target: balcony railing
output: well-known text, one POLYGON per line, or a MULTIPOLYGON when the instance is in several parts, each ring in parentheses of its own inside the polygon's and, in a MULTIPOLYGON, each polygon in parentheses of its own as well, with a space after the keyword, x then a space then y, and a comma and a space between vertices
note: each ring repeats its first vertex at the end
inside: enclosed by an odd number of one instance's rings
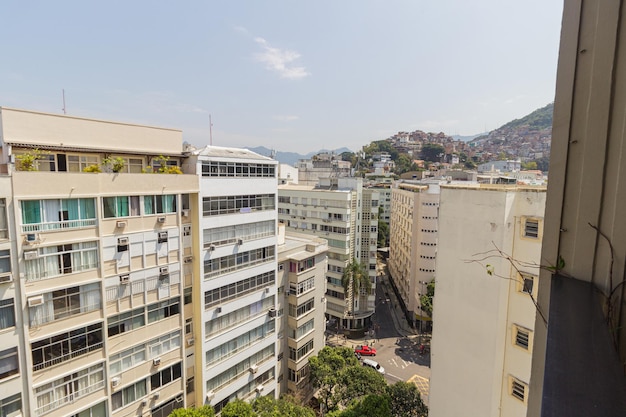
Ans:
MULTIPOLYGON (((38 416, 42 415, 50 411, 58 408, 66 404, 74 403, 79 399, 86 395, 101 389, 105 386, 105 381, 101 380, 92 385, 89 386, 71 393, 61 398, 55 400, 40 407, 35 410, 35 414, 38 416)), ((66 385, 57 387, 58 388, 65 389, 69 390, 75 387, 66 385)), ((76 382, 74 381, 72 384, 76 382)))
POLYGON ((66 229, 73 229, 80 228, 91 227, 96 225, 96 219, 84 219, 80 220, 68 220, 52 222, 29 224, 22 225, 22 233, 29 233, 47 231, 66 229))

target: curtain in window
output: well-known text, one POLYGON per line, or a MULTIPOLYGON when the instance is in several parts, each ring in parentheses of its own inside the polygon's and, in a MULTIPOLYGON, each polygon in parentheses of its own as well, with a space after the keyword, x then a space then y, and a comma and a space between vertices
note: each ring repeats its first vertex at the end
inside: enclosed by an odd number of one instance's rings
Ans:
MULTIPOLYGON (((47 278, 56 276, 62 274, 61 267, 61 256, 55 255, 49 255, 44 258, 45 266, 44 265, 45 270, 43 271, 42 278, 47 278)), ((51 248, 44 248, 44 253, 57 253, 56 246, 51 248)))
POLYGON ((104 213, 103 214, 105 218, 109 218, 116 217, 115 204, 116 198, 114 197, 104 197, 103 200, 103 209, 104 213))
POLYGON ((95 283, 86 285, 80 287, 80 298, 81 312, 85 312, 92 311, 100 307, 101 299, 100 291, 100 287, 98 283, 95 283))
POLYGON ((61 209, 61 200, 42 200, 43 206, 43 222, 56 222, 62 220, 59 216, 61 209))
POLYGON ((78 220, 80 219, 78 199, 67 199, 61 201, 61 210, 67 213, 67 220, 78 220))
POLYGON ((125 217, 129 216, 129 210, 128 197, 116 197, 116 201, 117 217, 125 217))
POLYGON ((94 242, 83 243, 83 251, 77 255, 82 255, 82 263, 75 264, 76 266, 80 264, 82 269, 87 269, 96 268, 98 265, 97 248, 97 244, 94 242))
POLYGON ((34 201, 22 201, 22 220, 23 224, 36 224, 41 223, 41 215, 40 200, 34 201))
POLYGON ((146 215, 155 214, 153 204, 154 196, 144 196, 144 211, 146 215))
POLYGON ((54 305, 52 301, 52 293, 43 294, 44 303, 40 305, 33 307, 29 307, 30 325, 31 327, 35 327, 51 321, 54 319, 54 305))
POLYGON ((13 303, 13 299, 8 299, 0 301, 0 329, 4 329, 15 326, 15 315, 13 303))
MULTIPOLYGON (((54 396, 52 391, 47 391, 49 392, 38 393, 37 396, 37 406, 38 410, 42 413, 51 409, 50 405, 54 400, 54 396)), ((48 383, 46 386, 49 385, 48 383)))
POLYGON ((140 207, 139 201, 139 197, 137 196, 131 196, 130 199, 130 215, 133 216, 139 216, 140 214, 140 210, 139 205, 140 207))
POLYGON ((79 199, 79 205, 82 219, 96 219, 95 208, 95 201, 92 197, 88 199, 79 199))
POLYGON ((161 197, 163 198, 163 212, 166 213, 172 213, 176 211, 175 199, 176 195, 165 195, 161 197))

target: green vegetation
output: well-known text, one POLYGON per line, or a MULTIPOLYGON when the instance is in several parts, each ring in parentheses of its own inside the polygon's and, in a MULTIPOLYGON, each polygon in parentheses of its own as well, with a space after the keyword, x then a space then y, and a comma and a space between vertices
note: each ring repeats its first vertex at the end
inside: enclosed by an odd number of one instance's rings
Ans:
POLYGON ((554 103, 550 103, 544 107, 536 110, 528 115, 520 119, 516 119, 502 126, 501 129, 511 129, 523 126, 528 126, 529 129, 534 130, 540 130, 550 128, 552 128, 554 103))
POLYGON ((112 157, 107 157, 103 159, 102 164, 102 165, 108 173, 109 172, 119 173, 123 169, 125 165, 125 161, 123 158, 119 157, 111 158, 112 157))
POLYGON ((420 297, 421 309, 430 317, 432 317, 433 307, 433 299, 435 291, 435 280, 431 280, 427 285, 427 290, 426 294, 422 294, 420 297))
MULTIPOLYGON (((358 296, 360 289, 363 288, 369 292, 371 290, 372 284, 369 277, 368 272, 365 267, 353 258, 349 263, 345 269, 342 276, 342 285, 344 289, 344 293, 348 293, 350 282, 352 282, 352 291, 353 295, 358 296)), ((351 310, 354 307, 350 306, 351 310)))
POLYGON ((210 406, 206 405, 198 408, 180 408, 175 410, 169 414, 169 417, 214 417, 215 414, 213 408, 210 406))
POLYGON ((18 162, 16 169, 19 171, 38 171, 38 161, 44 158, 42 157, 50 153, 36 148, 21 154, 17 154, 16 158, 18 162))
POLYGON ((445 148, 442 145, 430 143, 426 143, 422 146, 421 153, 421 158, 426 161, 433 162, 441 162, 441 159, 445 152, 445 148))

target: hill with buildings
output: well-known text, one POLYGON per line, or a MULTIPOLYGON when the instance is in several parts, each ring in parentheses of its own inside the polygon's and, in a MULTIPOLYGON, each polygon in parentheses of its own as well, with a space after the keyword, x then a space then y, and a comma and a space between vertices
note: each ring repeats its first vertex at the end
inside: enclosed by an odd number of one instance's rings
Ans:
POLYGON ((246 148, 250 150, 261 155, 266 156, 272 157, 281 163, 290 165, 292 166, 296 163, 301 159, 309 159, 313 156, 322 153, 332 153, 339 155, 344 152, 352 152, 347 148, 341 148, 334 150, 327 150, 323 149, 315 152, 311 152, 305 155, 297 153, 291 152, 285 152, 277 151, 261 146, 260 147, 246 148))

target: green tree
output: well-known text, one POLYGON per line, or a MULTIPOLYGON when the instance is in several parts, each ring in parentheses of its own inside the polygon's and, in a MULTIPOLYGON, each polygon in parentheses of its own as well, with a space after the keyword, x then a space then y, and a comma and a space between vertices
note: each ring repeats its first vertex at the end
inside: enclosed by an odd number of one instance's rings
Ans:
MULTIPOLYGON (((348 295, 350 286, 352 286, 352 294, 357 297, 361 288, 363 288, 368 292, 371 290, 372 284, 369 277, 368 272, 363 265, 358 262, 354 257, 348 264, 344 270, 342 277, 342 285, 344 289, 344 293, 348 295)), ((349 305, 349 312, 353 313, 354 305, 349 305)))
POLYGON ((535 160, 535 161, 537 164, 537 169, 538 169, 544 172, 548 172, 549 170, 549 157, 544 157, 540 158, 535 160))
POLYGON ((423 402, 419 391, 415 384, 401 381, 387 387, 387 393, 390 398, 391 414, 392 417, 426 417, 428 414, 428 409, 423 402))
POLYGON ((360 401, 356 401, 349 407, 344 410, 329 415, 329 417, 393 417, 392 410, 391 410, 389 397, 386 395, 368 395, 360 401))
POLYGON ((395 163, 395 173, 399 175, 406 172, 418 170, 418 168, 411 157, 411 156, 405 153, 401 153, 395 163))
POLYGON ((256 414, 253 410, 252 405, 248 403, 238 399, 230 402, 222 409, 221 413, 221 417, 256 417, 256 414))
POLYGON ((339 396, 339 404, 345 407, 353 400, 362 398, 368 395, 373 394, 384 395, 387 384, 383 376, 378 372, 370 367, 362 366, 348 367, 339 374, 338 381, 338 385, 335 389, 339 396))
POLYGON ((345 347, 332 347, 326 346, 320 350, 318 354, 309 358, 310 376, 310 380, 312 384, 318 391, 317 396, 320 402, 324 404, 326 410, 331 411, 337 409, 341 399, 338 387, 340 383, 340 375, 348 367, 358 367, 359 363, 356 358, 352 349, 345 347))
POLYGON ((422 145, 421 154, 421 158, 426 161, 433 162, 441 162, 442 157, 445 152, 445 148, 442 145, 430 143, 426 143, 422 145))
POLYGON ((252 407, 258 417, 315 417, 315 413, 312 409, 298 405, 292 396, 286 395, 277 400, 268 396, 260 397, 252 403, 252 407))
POLYGON ((171 414, 170 412, 169 417, 214 417, 215 413, 212 407, 208 405, 203 406, 198 408, 183 408, 175 409, 171 414))
POLYGON ((426 294, 422 294, 420 297, 421 309, 430 317, 432 317, 433 307, 433 299, 435 291, 435 280, 431 280, 427 285, 427 290, 426 294))
POLYGON ((522 162, 521 167, 524 170, 536 170, 538 169, 538 165, 537 162, 533 161, 528 161, 530 162, 522 162))
POLYGON ((389 225, 384 221, 379 219, 378 222, 378 239, 377 243, 378 247, 386 247, 388 246, 390 231, 389 225))

